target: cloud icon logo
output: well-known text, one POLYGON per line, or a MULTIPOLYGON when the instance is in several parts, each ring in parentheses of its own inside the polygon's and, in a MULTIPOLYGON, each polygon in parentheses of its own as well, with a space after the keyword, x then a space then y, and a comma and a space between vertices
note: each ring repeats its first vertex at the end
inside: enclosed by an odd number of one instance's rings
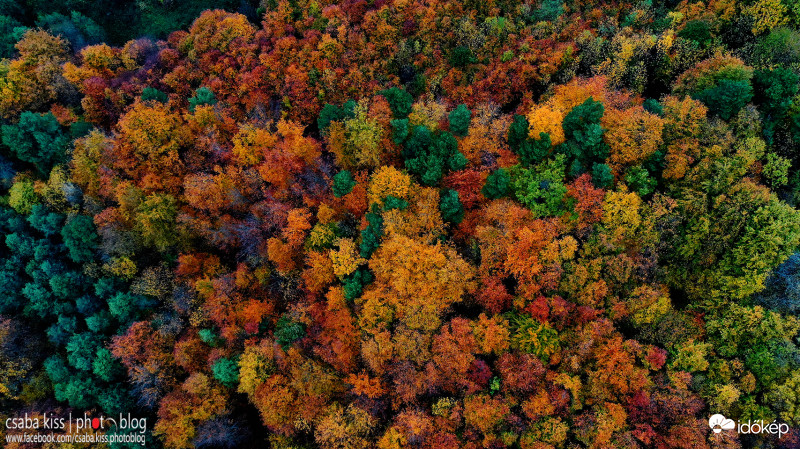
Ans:
POLYGON ((715 433, 719 433, 723 430, 730 430, 735 428, 735 423, 733 420, 725 418, 725 416, 718 414, 713 414, 709 419, 709 426, 713 431, 715 433))

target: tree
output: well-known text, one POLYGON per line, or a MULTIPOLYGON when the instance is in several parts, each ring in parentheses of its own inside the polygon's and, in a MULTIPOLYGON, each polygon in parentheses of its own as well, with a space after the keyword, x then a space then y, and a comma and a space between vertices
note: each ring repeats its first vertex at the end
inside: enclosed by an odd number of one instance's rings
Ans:
POLYGON ((99 241, 92 219, 84 215, 75 215, 67 220, 64 226, 61 230, 61 235, 71 258, 74 262, 81 263, 92 261, 99 241))
POLYGON ((564 173, 564 157, 562 155, 554 159, 545 161, 531 169, 515 167, 510 171, 511 177, 511 188, 518 200, 532 211, 536 217, 554 216, 560 214, 564 206, 564 198, 568 189, 563 185, 564 173))
POLYGON ((224 358, 224 357, 217 360, 212 366, 212 371, 214 378, 227 387, 232 388, 236 387, 239 381, 239 366, 237 358, 224 358))
POLYGON ((157 101, 161 103, 165 103, 169 100, 167 94, 155 88, 148 86, 143 89, 140 97, 142 102, 153 101, 157 101))
POLYGON ((379 94, 385 97, 388 101, 395 118, 400 119, 406 118, 410 114, 413 102, 413 96, 401 88, 393 87, 392 88, 379 92, 379 94))
POLYGON ((440 203, 440 210, 444 221, 459 225, 463 219, 464 215, 464 209, 459 199, 459 195, 457 191, 447 188, 441 196, 440 203))
POLYGON ((175 225, 177 214, 177 206, 176 201, 171 195, 161 194, 150 194, 137 208, 135 220, 136 222, 136 229, 148 245, 152 245, 161 251, 165 251, 168 248, 176 244, 177 232, 175 225))
POLYGON ((533 12, 532 19, 536 21, 554 21, 560 17, 564 12, 564 4, 559 0, 544 0, 538 9, 533 12))
POLYGON ((419 176, 422 183, 428 186, 436 185, 447 171, 455 171, 463 169, 466 165, 467 161, 464 155, 458 151, 458 142, 451 133, 444 131, 431 132, 427 127, 418 124, 411 132, 403 147, 403 156, 405 160, 405 166, 410 172, 419 176))
POLYGON ((449 113, 450 131, 455 135, 461 137, 466 136, 470 125, 471 111, 464 104, 460 104, 449 113))
POLYGON ((19 122, 14 125, 2 125, 2 140, 4 145, 10 148, 15 156, 25 162, 33 164, 40 173, 48 173, 52 166, 65 160, 67 148, 69 144, 69 137, 64 133, 60 124, 52 113, 42 114, 26 111, 20 115, 19 122))
POLYGON ((378 248, 369 265, 376 278, 373 288, 363 294, 365 304, 376 301, 386 301, 395 311, 396 317, 410 328, 431 331, 437 328, 441 315, 451 304, 461 301, 463 293, 474 289, 473 270, 454 250, 440 245, 429 245, 401 236, 395 236, 378 248))
POLYGON ((353 118, 355 115, 354 111, 356 106, 356 101, 350 100, 339 107, 326 103, 320 112, 317 123, 320 133, 325 134, 332 122, 353 118))
POLYGON ((756 296, 757 301, 769 308, 787 314, 796 314, 800 307, 800 255, 795 253, 773 271, 767 279, 765 283, 765 289, 756 296))
POLYGON ((327 410, 320 420, 315 432, 315 441, 324 449, 355 449, 368 447, 370 443, 369 436, 376 424, 374 418, 366 411, 352 405, 345 409, 339 403, 334 403, 327 410))
MULTIPOLYGON (((571 160, 578 161, 578 171, 582 171, 589 167, 592 162, 603 162, 610 155, 610 149, 603 139, 605 130, 600 123, 605 111, 603 104, 590 97, 581 104, 572 108, 564 118, 562 125, 566 140, 559 151, 565 153, 571 160)), ((576 176, 580 174, 571 169, 571 174, 576 176)))
POLYGON ((721 79, 715 87, 709 88, 693 94, 693 98, 701 101, 708 107, 710 111, 725 120, 729 120, 741 110, 753 97, 753 90, 749 81, 743 80, 737 80, 721 79))
POLYGON ((213 92, 210 88, 204 86, 196 90, 193 97, 189 98, 189 112, 193 114, 198 106, 212 106, 218 102, 213 92))
POLYGON ((12 17, 5 15, 0 15, 0 32, 2 32, 2 38, 0 38, 0 58, 11 59, 16 55, 15 43, 20 40, 27 29, 19 21, 12 17))
POLYGON ((293 320, 287 315, 283 315, 276 324, 274 333, 275 341, 286 349, 293 343, 299 340, 305 336, 305 326, 301 323, 293 320))
POLYGON ((35 190, 33 180, 24 177, 22 177, 15 180, 14 183, 9 190, 8 204, 19 214, 30 214, 40 200, 35 190))
POLYGON ((66 346, 67 352, 67 358, 71 366, 83 371, 91 371, 93 368, 93 363, 97 350, 97 336, 89 332, 74 334, 69 340, 66 346))
POLYGON ((79 50, 88 45, 98 44, 105 39, 105 34, 102 28, 92 19, 76 11, 72 11, 69 16, 64 15, 56 12, 41 16, 36 22, 36 26, 46 30, 55 36, 61 37, 68 40, 74 50, 79 50))
POLYGON ((496 199, 507 195, 509 191, 510 177, 508 173, 505 169, 501 168, 487 175, 486 182, 481 191, 483 195, 490 199, 496 199))

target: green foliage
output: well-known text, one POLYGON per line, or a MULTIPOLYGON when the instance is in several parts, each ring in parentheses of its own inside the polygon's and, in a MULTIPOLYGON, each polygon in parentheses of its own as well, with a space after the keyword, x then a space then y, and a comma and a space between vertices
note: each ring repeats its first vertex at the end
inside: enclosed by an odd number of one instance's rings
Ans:
POLYGON ((471 116, 471 112, 465 104, 460 104, 450 112, 449 117, 450 130, 454 135, 462 137, 467 135, 470 123, 471 116))
POLYGON ((72 260, 78 263, 87 262, 92 260, 98 243, 98 239, 92 219, 84 215, 76 215, 69 218, 61 231, 62 238, 72 260))
POLYGON ((403 89, 396 87, 392 87, 392 88, 381 91, 378 93, 385 97, 389 103, 391 109, 396 119, 404 119, 411 113, 413 102, 413 97, 403 89))
POLYGON ((463 46, 458 46, 453 49, 450 54, 449 59, 450 64, 454 67, 463 68, 478 61, 469 47, 463 46))
POLYGON ((390 210, 394 209, 405 210, 409 205, 407 201, 396 197, 392 195, 388 195, 383 201, 384 204, 383 209, 386 210, 390 210))
POLYGON ((503 168, 499 168, 488 175, 485 183, 481 191, 483 195, 490 199, 497 199, 506 196, 509 192, 509 187, 511 179, 507 171, 503 168))
POLYGON ((692 20, 687 22, 682 30, 678 34, 678 36, 696 42, 701 45, 706 45, 711 42, 712 37, 709 23, 703 20, 692 20))
POLYGON ((466 165, 466 158, 458 149, 458 142, 451 133, 444 131, 431 132, 428 128, 422 125, 415 127, 408 139, 404 142, 403 155, 405 162, 405 166, 410 172, 419 176, 421 181, 424 185, 431 186, 437 185, 447 171, 455 171, 463 169, 466 165))
POLYGON ((91 371, 93 368, 93 363, 97 350, 97 337, 90 332, 85 332, 74 334, 69 340, 66 346, 67 354, 67 360, 71 366, 82 371, 91 371))
POLYGON ((103 347, 97 349, 92 366, 94 374, 99 378, 107 382, 112 381, 121 371, 121 367, 109 350, 103 347))
POLYGON ((141 101, 157 101, 161 103, 166 103, 168 100, 168 95, 165 93, 155 88, 147 86, 143 89, 141 97, 141 101))
POLYGON ((515 347, 522 351, 539 357, 543 362, 547 362, 551 355, 560 351, 560 339, 557 331, 548 324, 524 315, 515 315, 510 318, 514 331, 512 335, 512 342, 515 347))
POLYGON ((789 159, 778 156, 774 153, 771 152, 766 154, 766 162, 763 167, 763 174, 770 185, 774 188, 782 187, 788 183, 788 173, 791 166, 791 162, 789 159))
POLYGON ((351 274, 345 277, 343 286, 345 298, 348 301, 352 301, 361 295, 365 287, 374 281, 374 276, 369 270, 363 267, 361 267, 351 274))
POLYGON ((335 197, 340 198, 346 195, 351 192, 356 183, 351 174, 348 170, 342 170, 333 177, 333 184, 332 189, 335 197))
POLYGON ((36 26, 46 30, 52 34, 58 36, 65 38, 71 45, 73 49, 78 50, 88 45, 96 44, 105 40, 105 32, 95 21, 76 11, 71 11, 69 16, 56 12, 41 16, 36 22, 36 26))
POLYGON ((644 197, 649 195, 655 191, 657 185, 657 181, 651 177, 647 169, 640 166, 634 166, 629 169, 625 176, 625 181, 631 189, 637 193, 640 196, 644 197))
POLYGON ((194 113, 196 107, 206 105, 213 105, 217 103, 217 100, 213 91, 209 88, 204 86, 197 89, 195 92, 193 97, 189 98, 189 112, 194 113))
POLYGON ((573 108, 564 118, 562 125, 567 140, 560 146, 559 151, 568 156, 569 160, 573 161, 570 171, 570 175, 575 176, 579 174, 578 172, 590 167, 597 162, 603 163, 610 153, 609 146, 604 142, 603 137, 605 130, 600 124, 605 109, 602 103, 590 97, 583 103, 573 108))
POLYGON ((136 219, 136 229, 140 234, 146 244, 154 246, 162 252, 171 246, 175 245, 177 237, 177 231, 175 225, 177 214, 177 203, 174 197, 164 194, 157 193, 149 196, 141 203, 137 209, 136 219))
POLYGON ((16 180, 9 190, 9 196, 8 203, 18 214, 28 214, 32 212, 34 206, 39 202, 39 198, 34 188, 34 183, 29 178, 25 178, 16 180))
POLYGON ((563 184, 564 176, 564 156, 559 154, 556 158, 543 162, 534 168, 529 169, 516 166, 510 170, 511 188, 517 200, 530 209, 536 217, 556 216, 564 211, 564 199, 568 188, 563 184))
POLYGON ((355 114, 356 102, 352 100, 349 100, 340 107, 326 103, 320 112, 317 123, 320 133, 325 133, 332 122, 337 121, 342 121, 354 118, 355 114))
POLYGON ((780 65, 787 67, 797 64, 800 60, 800 34, 797 30, 785 27, 779 27, 773 29, 767 34, 758 38, 753 47, 750 57, 756 66, 765 67, 780 65))
POLYGON ((671 359, 670 366, 672 369, 690 372, 703 371, 707 370, 709 366, 707 359, 708 353, 712 349, 712 345, 708 343, 690 341, 677 346, 675 353, 671 359))
POLYGON ((535 165, 541 162, 550 154, 552 146, 550 135, 541 131, 539 139, 527 139, 521 143, 517 151, 520 161, 525 165, 530 166, 535 165))
POLYGON ((109 311, 111 315, 122 323, 126 323, 133 319, 137 311, 141 308, 141 304, 147 302, 144 298, 138 295, 134 295, 126 292, 119 292, 107 299, 109 311))
POLYGON ((217 334, 212 329, 204 328, 199 330, 198 334, 201 340, 208 345, 213 347, 217 347, 221 342, 217 334))
POLYGON ((787 120, 790 110, 794 104, 793 97, 797 96, 800 78, 794 71, 781 67, 770 70, 756 70, 753 77, 754 103, 758 104, 762 114, 764 135, 768 141, 772 142, 776 130, 787 120))
POLYGON ((237 358, 226 358, 224 357, 217 360, 212 366, 212 373, 215 379, 224 385, 229 388, 235 388, 239 381, 239 366, 237 358))
POLYGON ((48 340, 53 344, 59 346, 65 346, 70 336, 76 332, 77 328, 77 319, 73 316, 60 316, 56 322, 47 328, 47 332, 48 340))
POLYGON ((302 323, 294 321, 287 315, 283 315, 276 324, 274 333, 275 341, 285 349, 287 349, 293 343, 303 338, 306 334, 305 326, 302 323))
POLYGON ((464 217, 464 208, 460 201, 458 192, 451 189, 445 189, 440 196, 440 204, 439 206, 442 217, 445 222, 456 224, 460 224, 464 217))
POLYGON ((528 139, 529 129, 529 124, 527 119, 524 115, 516 114, 511 125, 510 124, 507 139, 511 151, 518 152, 522 144, 528 139))
POLYGON ((564 8, 564 4, 562 0, 543 0, 538 9, 533 12, 532 17, 534 21, 554 21, 561 17, 565 11, 564 8))
POLYGON ((70 142, 69 137, 63 131, 62 127, 52 113, 41 114, 25 111, 20 116, 19 122, 15 124, 2 126, 2 141, 4 145, 11 149, 12 153, 22 161, 33 164, 41 174, 48 173, 52 166, 65 160, 66 152, 70 142))
POLYGON ((595 186, 599 188, 609 188, 613 185, 614 177, 610 167, 608 164, 603 164, 595 163, 592 167, 592 181, 595 186))
POLYGON ((23 26, 20 22, 12 17, 4 15, 0 15, 0 59, 7 58, 12 58, 16 53, 15 45, 22 37, 27 28, 23 26))
POLYGON ((395 119, 391 120, 393 142, 398 145, 402 143, 408 136, 409 132, 409 121, 406 117, 406 119, 395 119))
POLYGON ((745 80, 739 80, 721 79, 715 87, 705 89, 692 95, 692 97, 704 103, 709 109, 709 111, 717 115, 724 120, 729 120, 739 112, 753 97, 753 90, 749 81, 745 80))
POLYGON ((376 205, 374 205, 372 211, 366 214, 368 225, 361 233, 360 254, 361 258, 369 258, 375 250, 379 247, 381 238, 383 234, 383 219, 376 205))
POLYGON ((645 110, 653 114, 660 116, 663 114, 663 105, 659 101, 655 99, 650 98, 643 101, 643 106, 645 110))

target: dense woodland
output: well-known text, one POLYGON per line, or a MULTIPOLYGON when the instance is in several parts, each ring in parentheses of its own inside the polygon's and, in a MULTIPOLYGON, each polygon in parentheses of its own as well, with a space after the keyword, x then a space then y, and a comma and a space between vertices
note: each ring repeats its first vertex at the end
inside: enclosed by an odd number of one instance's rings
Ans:
POLYGON ((260 4, 174 0, 25 2, 0 2, 0 342, 0 418, 54 413, 148 417, 148 448, 520 448, 800 448, 800 149, 800 4, 796 0, 622 1, 269 0, 260 4), (793 429, 785 436, 712 433, 707 418, 716 412, 737 420, 778 420, 793 429))

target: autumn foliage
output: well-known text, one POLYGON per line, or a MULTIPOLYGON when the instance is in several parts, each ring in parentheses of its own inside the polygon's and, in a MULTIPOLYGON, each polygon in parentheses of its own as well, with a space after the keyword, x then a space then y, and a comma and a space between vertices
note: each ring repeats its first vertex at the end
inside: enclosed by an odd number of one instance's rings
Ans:
MULTIPOLYGON (((0 419, 52 407, 76 414, 132 413, 149 418, 148 446, 180 449, 217 447, 330 448, 790 448, 800 441, 799 277, 800 111, 797 98, 800 61, 797 5, 779 1, 686 3, 443 1, 263 1, 249 15, 210 9, 161 41, 142 37, 117 47, 52 28, 52 16, 38 29, 11 28, 18 38, 0 69, 0 419), (706 423, 713 412, 738 420, 777 420, 793 427, 784 437, 713 432, 706 423)), ((144 2, 144 11, 161 11, 169 2, 144 2)))

